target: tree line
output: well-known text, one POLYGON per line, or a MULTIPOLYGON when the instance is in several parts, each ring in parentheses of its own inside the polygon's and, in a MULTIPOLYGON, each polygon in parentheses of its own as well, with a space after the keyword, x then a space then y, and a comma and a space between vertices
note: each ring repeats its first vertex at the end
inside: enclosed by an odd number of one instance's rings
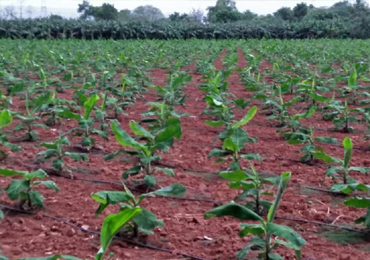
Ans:
POLYGON ((356 38, 365 39, 370 38, 370 8, 364 0, 357 0, 353 2, 345 1, 338 2, 329 7, 316 7, 302 3, 297 4, 294 8, 282 7, 272 14, 264 15, 259 15, 247 10, 242 12, 237 9, 235 1, 231 0, 218 0, 215 5, 207 8, 206 12, 194 9, 188 13, 181 13, 175 12, 167 17, 157 8, 150 5, 140 6, 132 10, 125 9, 119 10, 112 4, 104 3, 100 6, 94 6, 85 0, 78 6, 79 19, 66 19, 57 15, 51 15, 47 18, 33 19, 22 23, 23 19, 18 19, 13 15, 9 15, 0 20, 0 37, 25 38, 87 38, 91 39, 100 38, 125 39, 187 39, 191 38, 210 39, 226 39, 235 38, 239 39, 258 38, 298 39, 313 38, 356 38))

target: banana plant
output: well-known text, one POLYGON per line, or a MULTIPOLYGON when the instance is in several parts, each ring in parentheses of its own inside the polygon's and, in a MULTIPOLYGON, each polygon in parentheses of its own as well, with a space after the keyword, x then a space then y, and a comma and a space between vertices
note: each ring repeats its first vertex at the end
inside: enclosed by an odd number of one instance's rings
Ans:
POLYGON ((24 141, 35 141, 39 139, 39 135, 33 128, 38 128, 49 129, 45 124, 35 123, 42 118, 36 115, 36 112, 40 110, 42 106, 48 99, 47 95, 41 95, 37 98, 31 102, 30 102, 28 98, 28 94, 29 90, 27 89, 25 92, 26 99, 25 102, 26 110, 26 114, 16 114, 16 117, 22 121, 12 130, 15 132, 20 131, 26 128, 26 134, 19 138, 19 140, 24 141), (30 109, 31 103, 33 106, 31 111, 30 109))
POLYGON ((155 167, 151 164, 160 160, 161 156, 157 154, 160 151, 168 152, 170 148, 173 144, 175 139, 179 140, 182 134, 181 123, 178 118, 169 118, 166 122, 161 130, 152 131, 150 132, 134 121, 130 121, 130 127, 134 134, 140 137, 138 139, 145 142, 139 142, 137 141, 123 130, 116 122, 113 122, 111 126, 117 141, 119 143, 124 147, 131 148, 131 150, 119 150, 104 157, 105 160, 110 160, 122 152, 126 153, 135 157, 138 159, 136 164, 128 170, 124 171, 122 176, 125 180, 132 176, 142 173, 144 174, 143 182, 150 188, 156 186, 157 182, 154 173, 159 171, 171 176, 175 175, 174 170, 167 168, 155 167))
POLYGON ((0 176, 11 177, 20 177, 20 179, 12 179, 8 187, 4 189, 10 200, 19 200, 19 205, 22 207, 28 207, 28 209, 32 209, 34 205, 38 208, 42 208, 43 206, 44 197, 42 195, 39 191, 35 190, 35 187, 42 185, 59 193, 59 189, 55 182, 50 180, 44 181, 35 180, 38 179, 43 179, 49 176, 44 171, 40 169, 32 172, 20 171, 10 169, 0 168, 0 176))
POLYGON ((226 131, 221 133, 220 138, 223 142, 222 149, 213 149, 208 156, 208 158, 216 157, 217 158, 216 162, 221 163, 219 162, 231 161, 228 169, 235 170, 240 169, 240 159, 255 160, 262 161, 261 157, 257 154, 241 154, 240 151, 245 147, 246 143, 253 143, 257 141, 256 139, 250 137, 246 131, 241 127, 249 123, 253 118, 257 112, 257 107, 252 107, 241 120, 232 125, 230 129, 226 131))
POLYGON ((183 105, 186 97, 186 95, 183 95, 183 90, 185 86, 185 84, 191 81, 192 77, 185 72, 177 72, 179 73, 174 73, 168 76, 168 82, 165 87, 158 86, 156 87, 157 93, 157 94, 161 96, 160 100, 164 101, 166 105, 168 105, 172 107, 178 105, 183 105))
POLYGON ((322 149, 318 144, 318 143, 329 144, 339 144, 339 143, 336 138, 321 136, 323 137, 315 137, 314 134, 312 127, 311 129, 310 127, 309 131, 304 131, 306 130, 302 129, 298 132, 287 132, 283 133, 284 138, 288 140, 287 143, 293 145, 299 145, 304 144, 304 145, 301 149, 303 156, 301 157, 301 161, 304 162, 308 163, 309 162, 314 158, 312 154, 319 151, 323 151, 323 147, 322 149))
POLYGON ((75 101, 58 98, 55 91, 53 92, 47 92, 45 96, 45 99, 39 110, 40 114, 40 117, 43 118, 47 117, 45 124, 50 127, 56 125, 57 122, 62 122, 64 115, 69 114, 74 110, 78 110, 79 108, 76 102, 75 101))
POLYGON ((352 140, 348 137, 343 139, 344 156, 343 160, 326 154, 324 150, 319 150, 312 153, 314 157, 328 163, 335 163, 340 165, 338 166, 329 166, 326 172, 326 175, 335 181, 340 179, 341 183, 335 183, 331 188, 332 191, 338 192, 342 192, 348 194, 355 190, 367 190, 366 185, 359 183, 353 178, 349 177, 349 174, 354 171, 366 174, 370 173, 370 167, 351 167, 351 159, 353 151, 353 145, 352 140))
POLYGON ((283 100, 282 95, 282 90, 280 86, 279 86, 277 90, 278 90, 279 99, 277 100, 276 101, 273 97, 265 101, 265 105, 270 105, 274 107, 274 110, 272 111, 273 115, 270 116, 266 119, 271 120, 278 120, 279 122, 277 126, 280 127, 286 127, 291 126, 292 129, 297 129, 300 125, 299 121, 296 119, 291 115, 290 114, 287 109, 292 106, 300 100, 300 97, 297 96, 286 102, 283 100))
POLYGON ((68 157, 76 161, 88 161, 88 155, 84 153, 74 153, 65 151, 64 146, 67 145, 71 145, 67 137, 63 136, 64 137, 59 137, 56 141, 52 142, 44 142, 39 145, 47 150, 42 151, 37 154, 38 162, 43 162, 47 161, 52 160, 52 165, 56 172, 60 174, 63 170, 67 170, 71 174, 73 173, 69 168, 64 159, 68 157))
POLYGON ((337 102, 333 103, 335 102, 330 103, 327 107, 330 111, 324 114, 323 115, 324 120, 333 120, 334 126, 335 126, 335 130, 337 130, 342 127, 341 131, 348 133, 353 132, 354 128, 350 126, 350 123, 357 122, 361 121, 353 115, 353 113, 359 111, 356 109, 352 109, 348 108, 347 101, 345 101, 344 106, 341 103, 337 102))
POLYGON ((309 78, 303 81, 299 85, 299 89, 296 90, 297 95, 298 93, 302 95, 303 100, 307 101, 310 100, 312 105, 314 105, 318 103, 326 103, 330 101, 330 98, 324 96, 317 93, 318 90, 322 92, 327 92, 330 90, 328 89, 329 88, 316 86, 316 81, 314 77, 309 78))
POLYGON ((350 96, 348 97, 348 101, 350 104, 354 104, 358 103, 358 98, 359 94, 358 89, 359 91, 359 86, 357 82, 358 78, 358 74, 356 70, 352 70, 354 71, 348 76, 347 86, 340 88, 340 92, 342 96, 350 96))
POLYGON ((183 113, 179 113, 172 108, 174 107, 167 105, 164 100, 162 103, 154 102, 149 102, 146 104, 150 106, 150 109, 146 112, 141 115, 141 116, 145 118, 140 121, 140 124, 148 124, 148 129, 152 132, 154 133, 162 130, 165 126, 167 121, 171 118, 175 118, 180 119, 180 118, 185 116, 187 114, 183 113))
POLYGON ((270 201, 262 199, 262 196, 273 196, 273 194, 264 189, 267 183, 274 184, 278 182, 278 177, 261 177, 258 173, 254 167, 252 163, 250 163, 251 169, 240 169, 233 171, 223 171, 219 173, 222 178, 230 182, 228 186, 232 189, 237 189, 242 191, 234 200, 245 199, 250 196, 252 200, 245 204, 245 208, 246 207, 255 211, 254 212, 261 216, 264 210, 268 210, 272 204, 270 201))
MULTIPOLYGON (((367 210, 366 214, 355 220, 355 224, 359 224, 363 223, 363 224, 367 229, 370 228, 370 197, 363 197, 355 196, 357 197, 352 197, 346 200, 344 203, 347 206, 357 208, 362 208, 367 210)), ((370 189, 369 185, 367 191, 369 191, 370 189)))
POLYGON ((275 217, 282 199, 283 194, 286 189, 292 173, 286 172, 281 175, 275 200, 269 209, 266 220, 247 207, 238 204, 233 201, 227 204, 220 206, 205 213, 204 217, 207 219, 213 217, 219 217, 230 216, 245 221, 256 221, 260 223, 256 224, 242 223, 240 228, 242 229, 239 233, 240 238, 249 235, 253 235, 253 236, 249 244, 237 253, 237 259, 245 259, 250 252, 257 249, 259 259, 270 260, 284 260, 279 254, 273 252, 277 246, 283 246, 295 250, 296 256, 297 259, 301 259, 301 249, 307 242, 296 232, 287 226, 281 225, 274 223, 275 217))
POLYGON ((95 140, 90 135, 97 134, 103 138, 107 140, 107 132, 94 128, 95 120, 91 117, 91 113, 100 98, 97 94, 94 94, 88 98, 83 95, 81 96, 85 102, 83 103, 84 109, 84 114, 82 115, 76 114, 72 112, 66 113, 63 115, 67 118, 73 119, 77 120, 79 126, 70 130, 62 135, 64 136, 68 135, 72 133, 72 136, 82 136, 81 145, 89 150, 95 145, 95 140))
POLYGON ((91 196, 94 200, 100 204, 95 214, 97 216, 101 214, 104 210, 104 209, 110 205, 115 205, 120 203, 120 213, 135 208, 140 208, 141 212, 136 215, 125 229, 127 231, 133 232, 134 237, 137 237, 139 232, 149 235, 153 234, 153 229, 157 227, 163 227, 164 225, 162 220, 157 219, 156 215, 149 210, 141 206, 142 201, 150 197, 157 197, 180 196, 186 192, 186 188, 180 184, 174 184, 170 186, 164 187, 154 191, 147 193, 141 195, 136 198, 127 187, 123 182, 123 184, 125 191, 102 191, 95 193, 91 194, 91 196))
MULTIPOLYGON (((3 127, 9 126, 12 122, 12 118, 13 118, 11 114, 8 110, 4 109, 0 112, 0 147, 3 146, 4 146, 11 150, 12 151, 21 151, 22 149, 20 146, 13 144, 8 141, 8 138, 3 129, 5 128, 3 127)), ((0 160, 2 160, 6 158, 7 157, 7 153, 5 151, 1 150, 0 151, 0 160)))

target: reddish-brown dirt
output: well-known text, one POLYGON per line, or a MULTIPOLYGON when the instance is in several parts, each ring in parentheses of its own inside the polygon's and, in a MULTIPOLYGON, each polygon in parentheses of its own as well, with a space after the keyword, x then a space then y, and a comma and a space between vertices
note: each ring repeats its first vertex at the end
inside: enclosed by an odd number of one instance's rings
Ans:
MULTIPOLYGON (((100 245, 99 236, 81 231, 44 215, 59 217, 81 227, 83 225, 91 230, 99 231, 103 220, 106 214, 117 212, 117 207, 108 207, 103 215, 95 218, 94 213, 98 205, 90 196, 91 193, 103 190, 121 190, 118 186, 83 181, 77 179, 86 179, 114 182, 120 181, 122 172, 132 166, 131 163, 117 158, 107 162, 103 161, 103 155, 119 149, 119 145, 111 134, 108 141, 96 137, 99 150, 95 150, 89 154, 90 162, 78 163, 68 160, 69 164, 79 168, 73 175, 78 178, 73 180, 50 175, 50 179, 55 181, 60 188, 60 193, 40 188, 45 197, 45 208, 35 216, 9 212, 0 225, 0 245, 1 253, 13 259, 32 256, 45 256, 56 253, 69 254, 92 260, 100 245)), ((249 238, 238 238, 239 221, 229 218, 213 218, 206 221, 203 217, 204 213, 217 205, 213 202, 177 200, 169 198, 149 198, 142 204, 164 221, 165 227, 156 229, 154 235, 139 240, 154 246, 172 250, 173 254, 151 250, 116 240, 109 250, 115 254, 114 259, 184 259, 176 254, 180 252, 194 255, 207 259, 235 259, 236 252, 248 244, 249 238)), ((258 171, 273 175, 288 171, 292 172, 292 178, 278 212, 278 216, 347 225, 365 213, 364 210, 355 209, 344 206, 341 202, 343 198, 327 193, 307 190, 306 186, 328 188, 334 183, 325 176, 326 165, 319 163, 311 165, 299 163, 301 146, 292 146, 287 144, 263 113, 259 113, 246 128, 250 136, 258 138, 258 142, 246 145, 245 152, 261 154, 263 161, 254 163, 258 171)), ((177 182, 187 186, 187 198, 216 200, 225 203, 232 200, 237 193, 228 187, 228 183, 217 176, 216 172, 225 166, 208 159, 207 156, 212 149, 220 146, 220 141, 212 142, 218 129, 207 126, 203 121, 209 117, 200 113, 206 106, 203 100, 204 93, 198 90, 203 77, 193 72, 195 67, 192 65, 187 67, 193 78, 185 90, 187 97, 184 107, 177 109, 188 114, 182 121, 183 135, 180 141, 176 141, 169 154, 162 154, 163 163, 175 167, 176 178, 159 175, 159 185, 164 186, 177 182)), ((369 259, 368 253, 350 245, 340 245, 329 241, 318 235, 321 226, 296 222, 277 220, 277 222, 292 227, 306 239, 307 244, 303 249, 303 258, 313 260, 346 260, 369 259)), ((35 154, 41 150, 36 143, 21 143, 23 151, 11 154, 7 160, 0 163, 1 167, 14 168, 20 170, 35 170, 41 166, 35 163, 35 154)), ((354 151, 352 163, 357 166, 370 166, 368 143, 363 141, 363 133, 357 131, 350 135, 356 148, 362 148, 354 151)), ((145 97, 126 110, 128 116, 121 116, 121 126, 129 132, 128 120, 140 120, 140 114, 147 110, 146 101, 155 99, 155 91, 150 91, 145 97)), ((336 137, 341 141, 347 134, 325 130, 333 127, 332 123, 323 121, 318 113, 303 123, 318 128, 315 135, 336 137)), ((238 97, 249 98, 252 94, 247 92, 239 80, 238 74, 234 72, 228 80, 230 91, 238 97)), ((56 139, 59 130, 66 131, 76 124, 69 120, 63 125, 47 130, 39 130, 41 141, 50 141, 56 139)), ((165 85, 165 71, 157 69, 151 75, 156 85, 165 85)), ((329 154, 342 158, 342 150, 340 146, 322 145, 329 154)), ((293 251, 278 247, 277 251, 286 259, 295 259, 293 251)), ((238 67, 246 67, 246 62, 239 48, 238 67)), ((215 62, 216 68, 221 69, 226 49, 215 62)), ((358 180, 369 183, 370 177, 359 174, 353 174, 358 180)), ((235 112, 237 120, 242 117, 246 111, 239 109, 235 112)), ((10 181, 1 177, 0 187, 5 187, 10 181)), ((21 110, 21 101, 14 100, 15 106, 21 110)), ((363 126, 355 124, 356 130, 366 130, 363 126)), ((10 201, 2 198, 2 204, 12 205, 10 201)), ((248 167, 248 162, 244 162, 244 166, 248 167)))

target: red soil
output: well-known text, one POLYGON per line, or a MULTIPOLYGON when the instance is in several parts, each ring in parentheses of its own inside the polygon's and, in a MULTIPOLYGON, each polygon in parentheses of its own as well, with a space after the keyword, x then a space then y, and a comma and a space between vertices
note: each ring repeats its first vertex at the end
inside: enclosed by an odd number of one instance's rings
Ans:
MULTIPOLYGON (((97 137, 97 146, 103 149, 89 153, 90 161, 86 163, 67 162, 80 168, 74 175, 78 180, 73 180, 50 175, 60 188, 60 193, 40 188, 45 197, 45 208, 35 216, 24 215, 8 212, 5 219, 0 225, 1 252, 12 259, 33 256, 42 256, 58 253, 75 255, 82 258, 93 259, 100 246, 99 236, 81 231, 63 223, 49 218, 42 214, 63 218, 79 226, 87 225, 90 230, 99 231, 105 214, 117 212, 117 207, 108 207, 102 216, 95 218, 94 213, 98 205, 90 196, 91 193, 103 190, 120 190, 118 186, 80 181, 78 178, 116 182, 120 180, 122 172, 133 164, 117 159, 107 162, 103 161, 103 154, 115 151, 121 147, 110 134, 108 142, 97 137)), ((165 227, 155 230, 155 234, 139 240, 155 246, 173 250, 173 254, 151 250, 116 240, 109 250, 115 253, 114 259, 182 259, 177 252, 187 253, 208 259, 234 259, 237 251, 244 247, 250 238, 239 238, 238 234, 240 221, 229 218, 214 218, 206 221, 202 214, 216 206, 213 202, 177 200, 166 198, 150 198, 142 204, 156 214, 159 219, 163 219, 165 227)), ((342 198, 327 193, 313 192, 308 193, 303 190, 305 186, 328 188, 334 183, 324 176, 326 168, 323 164, 310 165, 299 163, 300 147, 288 145, 263 114, 258 114, 246 128, 250 136, 259 138, 256 144, 247 144, 245 151, 262 155, 263 162, 255 162, 258 171, 273 174, 279 174, 285 171, 292 171, 292 178, 278 212, 278 216, 339 224, 349 224, 366 212, 348 207, 337 201, 342 198)), ((194 66, 187 66, 193 78, 185 90, 187 97, 184 108, 178 110, 187 112, 189 116, 182 119, 183 136, 168 153, 162 155, 164 164, 175 166, 176 178, 160 175, 160 187, 179 182, 187 187, 186 197, 191 198, 217 200, 225 203, 232 200, 237 193, 228 187, 228 183, 214 174, 223 167, 206 158, 212 148, 221 146, 219 142, 213 142, 215 129, 204 124, 206 116, 200 114, 206 104, 202 99, 204 94, 198 89, 203 77, 193 72, 194 66)), ((278 220, 278 223, 287 225, 293 228, 307 240, 307 244, 303 249, 303 258, 313 260, 368 259, 369 255, 357 246, 343 246, 327 240, 316 233, 323 229, 317 225, 278 220)), ((36 143, 21 143, 23 151, 11 154, 7 160, 0 163, 2 167, 15 168, 21 170, 34 170, 41 166, 35 164, 35 154, 41 150, 36 143)), ((364 142, 361 133, 356 132, 350 135, 356 148, 364 148, 354 151, 352 163, 357 166, 370 166, 369 151, 365 151, 369 144, 364 142)), ((129 119, 140 120, 140 116, 148 107, 145 102, 155 99, 155 93, 151 90, 145 97, 127 110, 128 116, 123 116, 121 126, 127 131, 129 119)), ((250 98, 251 93, 246 92, 236 72, 228 79, 230 91, 238 97, 250 98)), ((41 141, 51 141, 57 137, 59 129, 66 131, 73 126, 75 122, 66 122, 64 126, 59 126, 54 130, 39 130, 41 141)), ((304 122, 320 129, 328 129, 332 127, 331 122, 324 122, 318 114, 304 122)), ((156 85, 165 84, 165 71, 157 69, 151 75, 156 85)), ((342 150, 340 146, 322 145, 329 154, 342 158, 342 150)), ((336 137, 341 141, 347 134, 321 130, 315 135, 336 137)), ((278 251, 286 259, 294 259, 294 252, 278 247, 278 251)), ((355 178, 366 183, 370 183, 370 177, 354 173, 355 178)), ((246 67, 246 62, 240 50, 238 67, 246 67)), ((224 51, 214 65, 219 69, 222 67, 222 57, 227 53, 224 51)), ((8 182, 5 178, 0 178, 0 187, 5 187, 8 182)), ((238 110, 236 113, 237 119, 242 117, 246 111, 238 110)), ((355 125, 355 129, 366 130, 362 125, 355 125)), ((15 106, 20 108, 21 102, 14 99, 15 106)), ((11 205, 9 201, 3 199, 0 203, 11 205)))

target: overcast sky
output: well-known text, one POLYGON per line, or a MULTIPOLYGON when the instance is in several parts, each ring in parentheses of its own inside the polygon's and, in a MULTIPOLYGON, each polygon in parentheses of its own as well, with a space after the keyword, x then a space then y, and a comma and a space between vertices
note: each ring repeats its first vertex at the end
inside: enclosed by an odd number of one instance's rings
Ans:
MULTIPOLYGON (((144 1, 138 0, 89 0, 90 4, 95 5, 101 5, 104 3, 112 3, 119 10, 124 9, 128 9, 132 10, 141 5, 152 5, 162 10, 162 11, 166 16, 174 12, 186 13, 192 10, 192 8, 205 10, 209 6, 214 6, 217 0, 148 0, 144 1)), ((272 13, 281 7, 294 7, 297 3, 304 2, 308 4, 312 4, 317 7, 328 7, 341 0, 316 0, 306 1, 286 0, 282 1, 274 0, 237 0, 236 5, 240 12, 248 9, 258 14, 262 15, 272 13)), ((58 14, 69 17, 74 17, 78 16, 77 12, 78 4, 83 2, 80 0, 4 0, 0 0, 0 8, 11 5, 18 7, 20 2, 24 1, 23 6, 32 6, 34 11, 35 12, 39 11, 41 6, 46 5, 48 13, 58 14)))

